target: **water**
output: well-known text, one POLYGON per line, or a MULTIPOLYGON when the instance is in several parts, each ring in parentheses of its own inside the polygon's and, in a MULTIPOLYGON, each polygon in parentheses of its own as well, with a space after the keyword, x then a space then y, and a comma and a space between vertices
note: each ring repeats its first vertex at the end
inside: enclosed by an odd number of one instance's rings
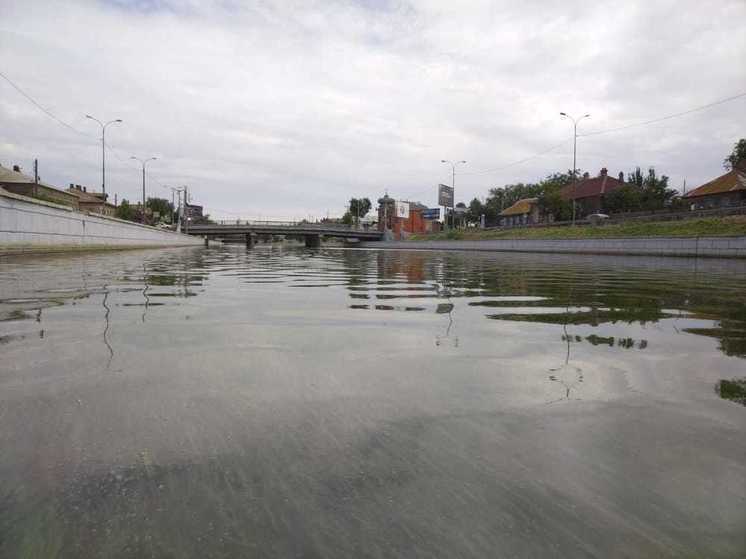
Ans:
POLYGON ((734 557, 746 555, 746 407, 718 396, 718 381, 746 378, 746 262, 537 255, 293 249, 261 246, 172 250, 0 259, 0 557, 305 557, 734 557))

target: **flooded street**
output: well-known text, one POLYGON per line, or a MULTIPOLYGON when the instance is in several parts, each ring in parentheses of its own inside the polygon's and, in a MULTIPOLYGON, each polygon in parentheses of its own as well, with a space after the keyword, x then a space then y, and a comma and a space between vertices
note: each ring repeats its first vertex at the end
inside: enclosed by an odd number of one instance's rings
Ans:
POLYGON ((128 558, 329 557, 474 557, 741 557, 746 555, 746 406, 720 396, 719 381, 746 378, 746 261, 459 253, 228 246, 0 259, 0 557, 128 558))

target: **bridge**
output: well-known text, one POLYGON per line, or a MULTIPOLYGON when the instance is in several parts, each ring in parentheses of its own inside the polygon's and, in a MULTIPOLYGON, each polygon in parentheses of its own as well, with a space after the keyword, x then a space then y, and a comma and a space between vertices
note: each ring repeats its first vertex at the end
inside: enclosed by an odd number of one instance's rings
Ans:
POLYGON ((226 221, 210 224, 190 225, 185 233, 192 235, 205 237, 206 241, 210 238, 217 239, 243 237, 248 248, 255 244, 258 235, 274 235, 303 237, 307 247, 316 247, 320 246, 322 238, 339 238, 351 240, 381 240, 382 232, 375 230, 354 229, 354 227, 337 224, 294 222, 257 222, 236 220, 231 222, 226 221))

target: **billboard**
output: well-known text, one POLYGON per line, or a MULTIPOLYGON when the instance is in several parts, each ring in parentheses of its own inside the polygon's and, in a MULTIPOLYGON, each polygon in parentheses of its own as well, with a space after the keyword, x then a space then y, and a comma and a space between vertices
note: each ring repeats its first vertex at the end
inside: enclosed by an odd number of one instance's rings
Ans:
POLYGON ((426 220, 438 220, 440 216, 440 208, 429 208, 422 211, 422 218, 426 220))
POLYGON ((395 201, 395 214, 397 218, 408 219, 409 217, 409 203, 400 201, 395 201))
POLYGON ((453 207, 454 201, 454 188, 446 185, 440 184, 438 186, 438 203, 440 206, 453 207))

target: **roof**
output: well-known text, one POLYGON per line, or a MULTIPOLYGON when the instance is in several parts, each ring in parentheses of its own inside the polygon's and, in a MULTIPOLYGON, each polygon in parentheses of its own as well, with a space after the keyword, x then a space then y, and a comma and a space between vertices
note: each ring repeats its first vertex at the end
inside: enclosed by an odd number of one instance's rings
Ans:
POLYGON ((531 212, 533 206, 538 202, 538 198, 526 198, 517 201, 511 206, 503 211, 498 215, 503 216, 507 216, 527 214, 531 212))
POLYGON ((0 165, 0 183, 34 184, 35 179, 22 173, 5 167, 0 165))
POLYGON ((23 173, 0 165, 0 184, 17 185, 33 185, 33 184, 64 193, 69 193, 68 191, 56 187, 41 181, 35 182, 34 178, 23 173))
POLYGON ((73 195, 77 197, 80 203, 85 204, 104 204, 108 206, 113 206, 113 204, 104 201, 102 193, 94 193, 86 192, 72 188, 71 188, 64 192, 66 192, 73 195))
POLYGON ((612 177, 607 174, 601 174, 600 176, 581 180, 575 185, 571 184, 563 187, 560 193, 561 197, 566 200, 579 199, 600 196, 624 186, 624 183, 616 178, 612 177))
POLYGON ((746 173, 734 169, 711 181, 700 186, 684 195, 685 198, 693 198, 710 195, 721 194, 736 191, 742 191, 746 190, 746 173))

